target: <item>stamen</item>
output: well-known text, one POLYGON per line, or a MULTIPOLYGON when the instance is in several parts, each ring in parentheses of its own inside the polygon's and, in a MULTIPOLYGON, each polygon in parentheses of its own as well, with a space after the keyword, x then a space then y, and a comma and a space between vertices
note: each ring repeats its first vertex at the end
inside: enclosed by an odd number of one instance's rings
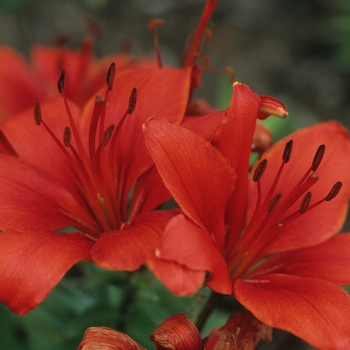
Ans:
POLYGON ((269 203, 268 206, 268 213, 270 213, 274 210, 275 210, 276 207, 281 198, 282 195, 280 194, 276 194, 278 195, 275 195, 269 203))
POLYGON ((113 87, 114 80, 116 71, 116 64, 113 62, 112 62, 109 68, 107 73, 107 77, 106 82, 107 82, 108 90, 111 91, 113 87))
POLYGON ((325 201, 330 201, 335 198, 338 194, 342 187, 342 182, 339 181, 335 183, 332 188, 328 194, 325 198, 325 201))
POLYGON ((157 59, 158 67, 161 68, 162 68, 162 61, 160 53, 159 41, 157 27, 164 24, 164 21, 160 19, 153 19, 148 23, 148 27, 147 27, 149 32, 153 33, 154 45, 155 50, 157 59))
POLYGON ((288 163, 290 159, 292 151, 293 145, 293 140, 291 140, 286 143, 283 154, 282 159, 284 163, 288 163))
POLYGON ((304 214, 307 210, 309 206, 312 195, 312 193, 311 192, 307 192, 303 198, 302 202, 301 203, 300 208, 299 210, 300 214, 304 214))
POLYGON ((137 98, 137 89, 135 88, 133 88, 130 95, 129 100, 129 104, 127 113, 130 114, 132 114, 134 111, 136 106, 137 98))
POLYGON ((191 66, 194 62, 195 57, 201 42, 203 34, 207 26, 208 21, 209 21, 214 10, 219 0, 207 0, 207 1, 195 33, 189 49, 184 58, 182 65, 183 67, 187 67, 191 66))
POLYGON ((109 126, 106 130, 103 136, 102 143, 101 141, 101 146, 104 147, 108 144, 108 142, 110 139, 112 135, 114 129, 114 125, 113 124, 109 126))
POLYGON ((39 126, 41 124, 42 120, 41 111, 41 107, 39 103, 37 103, 39 102, 35 103, 34 108, 34 115, 35 123, 39 126))
POLYGON ((65 69, 63 69, 60 74, 60 76, 58 80, 57 87, 60 94, 62 94, 62 93, 64 89, 65 73, 65 69))
POLYGON ((67 127, 69 126, 65 127, 64 133, 64 137, 63 138, 65 147, 70 147, 71 141, 71 131, 69 127, 67 127))
POLYGON ((312 171, 316 171, 321 163, 322 160, 325 152, 325 145, 323 144, 319 146, 316 152, 313 160, 312 165, 311 167, 312 171))
POLYGON ((253 182, 255 182, 259 181, 265 171, 267 164, 267 159, 265 159, 261 161, 256 168, 253 175, 253 182))

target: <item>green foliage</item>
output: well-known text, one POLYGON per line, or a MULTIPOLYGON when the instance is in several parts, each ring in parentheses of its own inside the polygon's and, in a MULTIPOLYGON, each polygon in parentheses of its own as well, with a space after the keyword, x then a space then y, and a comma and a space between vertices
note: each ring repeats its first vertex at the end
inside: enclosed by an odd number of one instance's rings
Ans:
MULTIPOLYGON (((86 262, 81 262, 70 271, 67 275, 39 306, 24 316, 15 315, 4 305, 0 303, 0 326, 2 330, 0 334, 0 343, 4 349, 49 350, 57 350, 76 349, 82 338, 86 329, 92 326, 106 326, 126 333, 148 349, 155 348, 149 338, 159 324, 167 318, 177 313, 182 313, 194 320, 211 292, 206 288, 197 296, 190 298, 179 298, 170 292, 146 269, 131 273, 108 271, 86 262)), ((211 324, 219 325, 224 323, 229 314, 218 311, 211 316, 211 324)))

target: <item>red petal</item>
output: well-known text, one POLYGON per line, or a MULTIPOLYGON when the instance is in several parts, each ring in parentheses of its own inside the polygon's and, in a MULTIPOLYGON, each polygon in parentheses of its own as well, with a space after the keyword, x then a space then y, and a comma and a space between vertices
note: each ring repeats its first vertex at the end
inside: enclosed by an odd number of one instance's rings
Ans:
POLYGON ((154 164, 150 169, 140 176, 135 185, 132 200, 131 208, 129 218, 131 221, 136 215, 148 212, 154 209, 160 205, 164 203, 171 198, 171 195, 165 186, 154 164))
POLYGON ((39 82, 31 71, 26 63, 17 53, 6 47, 1 47, 0 52, 0 120, 3 121, 16 114, 28 107, 33 106, 35 102, 42 100, 46 95, 39 82))
POLYGON ((202 343, 199 331, 197 329, 193 323, 185 316, 181 314, 177 314, 172 316, 164 321, 158 326, 156 330, 149 338, 156 344, 156 350, 174 349, 179 350, 202 350, 202 343))
MULTIPOLYGON (((290 223, 282 226, 266 245, 261 255, 267 255, 276 252, 295 249, 317 244, 336 234, 342 227, 346 216, 350 191, 350 150, 350 144, 348 138, 348 133, 340 124, 333 122, 319 124, 298 131, 279 142, 266 152, 262 157, 268 160, 268 165, 261 179, 262 196, 263 200, 270 189, 282 160, 282 154, 286 143, 289 139, 294 139, 292 154, 289 162, 285 166, 275 192, 282 194, 280 204, 288 195, 311 166, 315 153, 320 144, 326 144, 325 155, 317 171, 320 177, 319 181, 311 187, 312 197, 310 205, 325 197, 336 182, 340 181, 344 184, 337 197, 329 202, 325 202, 302 215, 290 223)), ((249 202, 248 221, 255 207, 257 190, 256 183, 251 183, 251 197, 249 202)), ((289 208, 280 220, 294 212, 299 211, 301 199, 289 208)))
POLYGON ((247 173, 256 122, 261 101, 260 97, 250 90, 248 86, 235 82, 233 94, 229 108, 213 139, 212 143, 219 148, 224 155, 228 158, 236 172, 237 178, 235 190, 230 200, 228 217, 230 229, 230 233, 227 239, 227 245, 228 249, 236 240, 241 233, 244 224, 247 200, 248 182, 247 173))
POLYGON ((211 141, 226 112, 224 111, 219 111, 199 117, 185 117, 181 125, 191 130, 198 135, 202 136, 204 138, 209 141, 211 141))
POLYGON ((136 217, 132 224, 127 224, 120 230, 107 231, 102 234, 91 251, 91 255, 94 262, 101 267, 114 270, 120 270, 133 271, 139 268, 154 256, 155 249, 158 244, 161 235, 167 223, 179 211, 156 211, 136 217))
POLYGON ((270 274, 255 280, 237 280, 233 287, 234 294, 238 301, 243 305, 265 324, 288 331, 305 340, 317 348, 328 349, 350 349, 350 332, 348 316, 350 312, 350 297, 345 291, 333 284, 322 280, 278 274, 270 274))
POLYGON ((177 262, 186 266, 190 269, 200 271, 209 271, 211 274, 206 283, 208 286, 217 292, 224 294, 232 294, 232 283, 229 276, 226 262, 217 247, 214 240, 210 236, 208 232, 204 231, 188 219, 183 215, 178 215, 169 221, 159 246, 159 257, 165 259, 177 262))
MULTIPOLYGON (((70 188, 74 183, 73 176, 71 167, 62 151, 42 125, 36 125, 33 115, 33 107, 26 110, 16 117, 1 125, 1 129, 4 134, 19 157, 59 179, 70 188)), ((69 123, 67 114, 62 97, 56 98, 49 98, 41 103, 41 108, 42 118, 58 138, 63 143, 63 133, 65 128, 69 123)), ((79 116, 79 111, 75 105, 71 103, 70 107, 73 115, 76 120, 79 116)))
POLYGON ((131 338, 127 335, 121 332, 116 331, 107 327, 89 327, 85 332, 84 336, 78 348, 78 350, 137 350, 147 350, 141 346, 131 338))
POLYGON ((26 234, 10 230, 6 230, 0 233, 0 277, 2 286, 0 290, 0 301, 8 305, 11 310, 18 314, 24 314, 37 306, 47 295, 51 290, 62 278, 67 270, 78 261, 83 260, 90 260, 89 252, 93 243, 83 235, 75 233, 70 234, 52 233, 38 233, 26 234))
POLYGON ((199 136, 189 130, 176 125, 171 125, 168 121, 152 119, 148 121, 144 127, 146 143, 152 157, 165 184, 185 213, 203 229, 213 233, 219 248, 223 247, 225 236, 224 215, 226 203, 233 190, 235 182, 235 173, 227 160, 216 148, 199 136))
POLYGON ((81 106, 105 83, 105 79, 108 66, 104 70, 100 70, 98 65, 94 60, 92 53, 92 43, 86 40, 78 51, 60 47, 52 47, 36 46, 32 49, 31 53, 34 67, 46 91, 52 96, 57 95, 57 81, 63 68, 66 72, 65 85, 65 92, 68 98, 81 106))
MULTIPOLYGON (((160 69, 141 71, 131 70, 120 72, 114 82, 113 88, 110 92, 108 100, 108 107, 106 113, 106 127, 112 124, 117 125, 127 110, 129 101, 130 94, 133 88, 137 88, 137 100, 134 112, 125 119, 121 128, 116 145, 116 158, 115 162, 118 168, 118 173, 119 177, 118 182, 122 197, 126 199, 131 187, 139 176, 147 170, 153 164, 145 146, 141 130, 142 124, 149 118, 155 116, 167 119, 173 122, 180 123, 183 119, 189 97, 190 79, 191 69, 160 69)), ((90 124, 91 112, 94 101, 90 101, 88 108, 85 108, 81 119, 82 135, 88 138, 88 128, 90 124)))
POLYGON ((280 273, 305 277, 311 277, 326 280, 339 285, 350 285, 350 233, 346 234, 339 234, 320 244, 315 246, 289 252, 279 254, 259 266, 253 273, 261 274, 264 271, 272 271, 275 273, 280 273))
POLYGON ((205 277, 205 271, 199 271, 188 268, 186 266, 173 261, 169 261, 159 258, 158 259, 155 255, 150 258, 147 264, 149 268, 154 274, 164 285, 167 288, 176 295, 181 296, 193 296, 203 285, 205 277))
POLYGON ((58 180, 21 161, 17 158, 10 156, 0 155, 0 211, 2 214, 0 217, 0 229, 9 228, 21 231, 21 232, 52 231, 57 230, 67 226, 73 226, 77 228, 86 227, 90 227, 93 231, 96 224, 78 195, 77 197, 66 189, 58 180))

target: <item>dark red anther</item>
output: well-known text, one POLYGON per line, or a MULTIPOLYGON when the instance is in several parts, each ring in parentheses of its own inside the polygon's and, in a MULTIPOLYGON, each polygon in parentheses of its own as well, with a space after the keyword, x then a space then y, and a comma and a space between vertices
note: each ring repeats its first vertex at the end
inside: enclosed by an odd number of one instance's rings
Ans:
POLYGON ((113 62, 112 62, 109 68, 107 73, 107 77, 106 82, 107 82, 108 90, 112 90, 115 76, 116 70, 116 64, 113 62))
POLYGON ((312 165, 311 167, 312 171, 316 171, 321 163, 322 160, 325 152, 325 145, 323 144, 319 146, 316 152, 313 160, 312 165))
POLYGON ((303 198, 303 199, 301 203, 299 211, 300 211, 300 214, 304 214, 308 208, 309 206, 312 195, 312 193, 311 192, 307 192, 303 198))
POLYGON ((129 101, 129 105, 127 113, 130 114, 132 114, 134 111, 136 106, 137 98, 137 89, 135 88, 133 88, 130 95, 129 101))
POLYGON ((259 181, 263 174, 266 168, 267 164, 267 159, 265 159, 261 161, 256 168, 253 175, 253 181, 255 182, 259 181))
POLYGON ((62 93, 64 88, 65 76, 65 72, 64 68, 61 72, 60 77, 59 77, 57 85, 59 93, 62 93))
POLYGON ((284 163, 288 163, 290 159, 292 151, 293 145, 293 140, 291 140, 286 143, 283 154, 282 159, 284 163))
POLYGON ((69 126, 65 127, 63 139, 65 147, 69 147, 71 142, 71 131, 69 127, 67 127, 69 126))
POLYGON ((280 194, 278 194, 273 197, 268 205, 268 212, 271 213, 276 207, 282 195, 280 194))
POLYGON ((113 124, 109 126, 105 131, 103 135, 102 141, 101 144, 104 148, 108 143, 112 135, 114 129, 114 125, 113 124))
POLYGON ((325 198, 325 201, 330 201, 335 198, 338 194, 342 187, 342 182, 339 181, 335 183, 328 194, 325 198))
POLYGON ((35 123, 38 125, 40 125, 42 120, 41 111, 41 107, 39 103, 37 103, 39 102, 35 103, 34 108, 34 115, 35 123))

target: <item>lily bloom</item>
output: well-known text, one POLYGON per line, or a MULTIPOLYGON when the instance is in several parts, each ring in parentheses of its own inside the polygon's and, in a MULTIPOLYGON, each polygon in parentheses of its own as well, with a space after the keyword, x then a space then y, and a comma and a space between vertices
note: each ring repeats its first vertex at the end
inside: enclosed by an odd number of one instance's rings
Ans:
POLYGON ((83 42, 81 49, 75 50, 59 46, 48 47, 36 44, 31 50, 31 61, 27 62, 21 55, 12 49, 4 46, 0 47, 0 121, 4 121, 27 108, 32 107, 34 103, 42 101, 48 96, 57 96, 57 80, 63 67, 67 72, 66 87, 67 97, 81 107, 105 84, 105 74, 111 62, 115 62, 117 72, 128 69, 151 69, 156 67, 156 61, 147 58, 139 59, 125 53, 118 54, 100 59, 96 59, 93 54, 93 39, 90 35, 83 42))
MULTIPOLYGON (((173 284, 182 285, 182 267, 167 261, 161 262, 153 254, 167 222, 176 212, 150 211, 161 204, 164 196, 161 191, 152 192, 153 183, 147 181, 148 171, 153 163, 145 147, 141 126, 151 115, 166 118, 175 123, 181 123, 187 105, 191 75, 190 69, 158 69, 150 71, 127 71, 119 73, 118 78, 114 81, 115 68, 112 64, 107 77, 108 84, 101 97, 93 98, 80 113, 79 108, 66 99, 63 74, 57 84, 62 95, 35 105, 33 120, 33 110, 26 111, 1 125, 0 184, 0 267, 0 278, 3 286, 0 291, 0 300, 18 314, 26 313, 42 301, 69 268, 79 260, 92 260, 100 266, 111 269, 133 271, 146 263, 160 279, 170 272, 174 277, 173 284), (61 228, 72 227, 73 233, 61 233, 61 228), (134 188, 132 201, 128 199, 134 188)), ((188 271, 199 286, 203 281, 202 274, 188 271)))
POLYGON ((244 85, 236 83, 230 106, 224 115, 218 129, 209 142, 184 127, 154 118, 145 123, 144 130, 147 147, 164 182, 183 212, 169 221, 156 253, 158 257, 176 262, 196 271, 210 272, 206 283, 214 292, 232 295, 256 317, 267 325, 291 332, 319 348, 326 349, 348 349, 350 344, 350 330, 348 318, 350 311, 350 296, 338 286, 350 284, 350 233, 337 235, 346 218, 350 190, 350 146, 348 132, 335 122, 322 123, 298 131, 277 143, 264 153, 248 178, 249 160, 254 129, 262 99, 244 85))

